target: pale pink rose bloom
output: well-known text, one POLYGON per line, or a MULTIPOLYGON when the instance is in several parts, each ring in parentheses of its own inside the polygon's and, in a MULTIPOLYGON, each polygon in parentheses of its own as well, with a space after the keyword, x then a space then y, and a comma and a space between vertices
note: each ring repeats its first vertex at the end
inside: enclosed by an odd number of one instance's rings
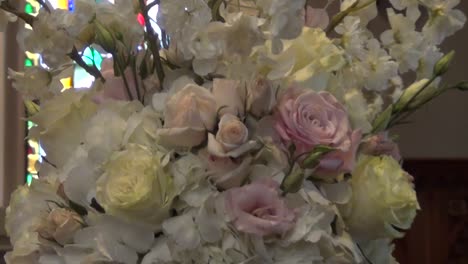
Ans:
POLYGON ((257 181, 239 188, 232 188, 225 192, 225 205, 226 211, 236 229, 243 232, 260 236, 275 235, 273 234, 283 235, 293 227, 295 222, 295 212, 287 207, 284 199, 280 196, 278 183, 270 179, 264 179, 261 181, 257 181))
POLYGON ((329 24, 330 19, 328 13, 325 9, 316 8, 310 7, 312 6, 307 6, 305 12, 305 26, 313 28, 317 28, 326 29, 329 24))
POLYGON ((249 130, 237 116, 227 113, 221 117, 216 135, 209 133, 208 136, 208 152, 213 155, 219 157, 231 157, 236 158, 244 154, 257 147, 257 142, 253 140, 249 140, 249 130))
POLYGON ((355 155, 361 139, 361 132, 358 130, 352 130, 347 113, 343 106, 328 92, 317 92, 310 90, 304 90, 292 88, 287 91, 280 99, 275 114, 276 121, 275 126, 276 130, 282 139, 287 145, 292 144, 296 145, 296 155, 300 155, 311 151, 318 145, 324 145, 337 149, 322 158, 316 172, 324 176, 337 174, 352 171, 355 161, 355 155))
MULTIPOLYGON (((103 89, 99 92, 93 97, 93 101, 100 104, 109 99, 126 101, 130 100, 123 78, 115 76, 112 59, 107 59, 103 61, 102 66, 101 72, 103 76, 106 81, 103 86, 103 89)), ((131 69, 127 68, 124 73, 129 85, 129 90, 132 95, 133 99, 137 99, 137 93, 135 83, 135 79, 131 69)), ((140 77, 136 80, 141 84, 140 77)))
POLYGON ((399 149, 398 145, 390 139, 388 135, 388 131, 384 131, 372 136, 367 139, 362 143, 361 148, 362 153, 375 156, 386 155, 393 157, 395 160, 400 161, 402 158, 399 149))
POLYGON ((164 113, 164 128, 158 131, 158 136, 162 145, 173 147, 193 147, 199 145, 206 139, 207 131, 213 130, 215 126, 217 113, 216 104, 213 96, 206 88, 198 86, 194 84, 188 84, 182 89, 170 97, 166 102, 164 113))

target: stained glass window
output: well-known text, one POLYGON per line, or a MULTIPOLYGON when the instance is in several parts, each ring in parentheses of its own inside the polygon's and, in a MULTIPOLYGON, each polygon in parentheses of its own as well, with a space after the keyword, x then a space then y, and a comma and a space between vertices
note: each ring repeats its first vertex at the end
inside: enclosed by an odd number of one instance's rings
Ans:
MULTIPOLYGON (((38 178, 38 173, 36 168, 38 162, 41 162, 46 157, 46 153, 42 150, 39 143, 33 140, 27 140, 27 158, 26 181, 29 185, 33 178, 38 178)), ((94 77, 87 73, 82 67, 75 65, 73 70, 73 74, 70 76, 61 80, 61 82, 64 86, 64 90, 73 87, 86 88, 91 86, 94 80, 94 77)), ((98 51, 96 47, 87 47, 81 54, 84 61, 89 65, 96 65, 98 69, 101 69, 102 62, 106 57, 110 57, 110 55, 98 51)), ((74 8, 74 0, 50 0, 48 1, 52 6, 54 8, 65 9, 73 12, 74 8)), ((42 65, 40 55, 27 52, 25 54, 24 67, 30 67, 38 65, 42 65)), ((26 0, 24 11, 28 14, 37 15, 41 7, 36 0, 26 0)), ((154 6, 149 12, 149 16, 151 20, 151 25, 158 34, 161 35, 161 31, 156 23, 156 19, 158 10, 158 6, 154 6)), ((143 27, 145 22, 141 14, 138 18, 138 21, 143 27)), ((34 126, 33 122, 28 121, 27 126, 28 130, 34 126)), ((106 1, 114 4, 114 0, 96 0, 97 3, 106 1)), ((149 4, 156 0, 147 0, 146 3, 149 4)), ((30 28, 27 24, 25 27, 30 28)))

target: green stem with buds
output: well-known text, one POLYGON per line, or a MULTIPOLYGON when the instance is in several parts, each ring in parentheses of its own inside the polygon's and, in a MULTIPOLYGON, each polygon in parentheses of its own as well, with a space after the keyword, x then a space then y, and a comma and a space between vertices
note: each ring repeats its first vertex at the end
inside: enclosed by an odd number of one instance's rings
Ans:
POLYGON ((165 75, 159 52, 160 50, 160 46, 159 37, 157 33, 153 30, 148 14, 149 9, 146 5, 144 0, 139 0, 140 8, 145 21, 145 26, 146 30, 145 34, 145 38, 151 51, 153 55, 153 66, 156 70, 157 75, 161 85, 164 81, 165 75))

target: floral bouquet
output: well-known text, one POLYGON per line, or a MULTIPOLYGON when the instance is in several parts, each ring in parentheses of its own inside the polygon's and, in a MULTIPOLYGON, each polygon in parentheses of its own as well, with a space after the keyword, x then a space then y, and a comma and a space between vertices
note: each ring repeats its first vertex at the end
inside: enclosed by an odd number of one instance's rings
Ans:
POLYGON ((26 68, 24 72, 9 71, 13 85, 24 97, 29 120, 35 124, 28 137, 39 141, 46 155, 39 167, 39 179, 14 191, 6 215, 6 228, 14 249, 5 255, 6 263, 140 263, 144 264, 195 263, 283 263, 394 263, 392 240, 403 236, 410 227, 419 207, 411 176, 401 168, 401 155, 388 129, 403 122, 414 111, 449 89, 468 90, 468 83, 446 84, 441 80, 455 53, 442 54, 438 46, 444 39, 463 27, 466 17, 454 8, 460 0, 392 0, 388 3, 374 0, 311 1, 301 0, 206 0, 114 1, 76 0, 73 12, 53 8, 45 1, 38 1, 43 7, 36 17, 22 13, 8 0, 0 0, 0 29, 17 18, 32 26, 18 33, 18 42, 26 50, 41 54, 44 65, 26 68), (96 78, 90 89, 73 88, 64 91, 61 81, 76 64, 96 78), (89 47, 111 54, 101 67, 83 60, 82 51, 89 47), (385 30, 368 29, 378 16, 389 21, 385 30), (157 7, 158 17, 148 15, 157 7), (153 28, 155 20, 162 30, 153 28))

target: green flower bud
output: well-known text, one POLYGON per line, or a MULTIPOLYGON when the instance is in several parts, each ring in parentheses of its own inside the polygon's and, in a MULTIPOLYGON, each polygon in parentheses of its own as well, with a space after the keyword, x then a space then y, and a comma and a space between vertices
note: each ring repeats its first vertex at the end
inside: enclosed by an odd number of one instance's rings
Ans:
POLYGON ((468 91, 468 81, 461 81, 461 82, 455 85, 454 88, 455 88, 461 91, 468 91))
POLYGON ((290 174, 286 176, 285 177, 281 185, 281 188, 284 192, 289 193, 295 193, 299 191, 302 187, 305 176, 304 171, 296 164, 290 174))
POLYGON ((440 76, 444 74, 448 71, 450 64, 454 57, 455 53, 455 51, 451 51, 440 59, 436 64, 434 67, 434 75, 436 76, 440 76))
POLYGON ((399 113, 397 112, 399 112, 406 107, 408 103, 412 100, 413 97, 420 93, 421 89, 424 89, 428 84, 429 80, 427 79, 423 79, 414 83, 404 90, 403 94, 401 96, 397 102, 394 106, 394 108, 393 112, 399 113))

